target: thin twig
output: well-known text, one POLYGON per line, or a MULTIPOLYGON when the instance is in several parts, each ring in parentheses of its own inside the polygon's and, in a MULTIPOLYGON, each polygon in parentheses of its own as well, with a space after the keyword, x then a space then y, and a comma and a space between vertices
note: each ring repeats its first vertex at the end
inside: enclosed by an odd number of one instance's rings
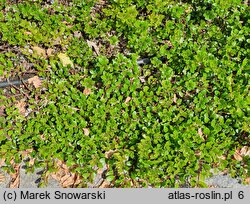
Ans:
POLYGON ((33 92, 32 91, 25 83, 24 81, 20 76, 20 80, 25 87, 25 88, 29 90, 29 92, 33 92))
POLYGON ((31 99, 28 94, 27 94, 16 86, 12 84, 10 85, 21 93, 25 95, 28 99, 31 99))

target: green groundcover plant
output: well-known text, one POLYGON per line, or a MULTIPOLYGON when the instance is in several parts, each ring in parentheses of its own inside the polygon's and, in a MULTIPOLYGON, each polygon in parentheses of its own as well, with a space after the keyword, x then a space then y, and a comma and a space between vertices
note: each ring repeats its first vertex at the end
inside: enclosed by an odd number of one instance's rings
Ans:
POLYGON ((189 0, 183 1, 157 0, 65 1, 56 1, 50 4, 43 1, 22 1, 18 3, 2 0, 0 4, 0 75, 5 78, 28 71, 28 67, 46 79, 41 87, 10 88, 7 92, 1 89, 0 142, 0 157, 5 159, 7 169, 11 170, 13 161, 19 164, 22 160, 24 151, 31 148, 30 156, 37 159, 31 169, 42 166, 49 172, 55 171, 54 159, 64 160, 69 168, 83 176, 82 188, 95 177, 97 167, 109 166, 105 178, 115 187, 147 186, 160 187, 205 186, 204 179, 210 175, 210 169, 227 170, 233 176, 241 176, 244 180, 250 176, 250 155, 246 154, 239 159, 235 159, 235 150, 250 146, 250 97, 249 93, 250 53, 250 7, 242 0, 189 0), (21 100, 25 100, 25 109, 31 110, 28 115, 23 115, 15 104, 21 100), (150 56, 151 63, 144 66, 137 66, 136 59, 150 56), (47 51, 46 57, 30 51, 35 45, 47 51), (57 53, 63 53, 73 62, 65 65, 57 53), (53 49, 54 53, 48 54, 48 49, 53 49))

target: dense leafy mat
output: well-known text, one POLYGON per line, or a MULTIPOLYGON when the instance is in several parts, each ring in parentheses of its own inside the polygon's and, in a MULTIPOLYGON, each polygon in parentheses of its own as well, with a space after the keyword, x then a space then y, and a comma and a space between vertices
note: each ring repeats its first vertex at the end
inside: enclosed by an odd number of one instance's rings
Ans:
POLYGON ((233 176, 240 176, 244 179, 249 178, 250 170, 250 125, 249 64, 250 48, 250 8, 245 1, 237 0, 190 0, 182 1, 160 0, 123 0, 55 1, 51 3, 39 0, 33 1, 15 1, 1 0, 0 7, 0 73, 2 79, 33 72, 46 79, 41 86, 12 87, 1 91, 0 142, 0 157, 4 158, 9 171, 13 163, 19 163, 27 153, 36 160, 31 167, 44 166, 49 173, 55 170, 54 158, 63 161, 83 178, 83 186, 94 177, 96 167, 108 166, 105 179, 110 182, 110 186, 127 187, 153 186, 154 187, 203 186, 202 180, 210 174, 210 169, 217 169, 229 172, 233 176), (137 66, 136 59, 150 56, 153 63, 143 66, 137 66), (159 57, 164 57, 166 61, 160 61, 159 57))

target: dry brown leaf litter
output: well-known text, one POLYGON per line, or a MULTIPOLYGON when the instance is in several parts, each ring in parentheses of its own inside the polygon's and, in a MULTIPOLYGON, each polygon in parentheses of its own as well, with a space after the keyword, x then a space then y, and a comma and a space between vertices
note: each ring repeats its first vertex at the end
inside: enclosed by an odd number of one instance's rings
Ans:
POLYGON ((105 179, 99 187, 100 188, 109 188, 111 184, 109 181, 106 180, 105 179))
POLYGON ((115 153, 119 151, 116 149, 114 150, 110 150, 106 152, 105 153, 105 158, 110 159, 108 158, 112 158, 110 157, 115 153))
POLYGON ((1 172, 0 175, 0 183, 3 183, 4 182, 6 178, 5 177, 1 172))
POLYGON ((125 103, 128 103, 132 98, 131 97, 127 97, 125 100, 125 103))
POLYGON ((234 154, 234 158, 238 161, 242 161, 244 156, 249 156, 250 158, 250 148, 246 146, 244 146, 244 147, 240 149, 241 148, 236 149, 234 154))
POLYGON ((202 128, 199 128, 198 130, 198 134, 204 141, 203 131, 202 133, 202 128))
POLYGON ((46 51, 48 57, 49 57, 53 54, 54 50, 52 48, 48 48, 46 51))
POLYGON ((85 96, 86 95, 90 95, 91 93, 91 89, 87 88, 85 88, 83 92, 85 96))
POLYGON ((177 97, 175 93, 174 95, 173 101, 176 105, 177 101, 177 97))
POLYGON ((0 108, 0 116, 5 116, 6 115, 5 112, 5 108, 7 108, 3 105, 1 105, 0 108))
POLYGON ((60 60, 63 66, 66 67, 69 65, 72 67, 74 67, 74 64, 73 63, 67 55, 63 53, 59 53, 58 56, 58 57, 60 60))
POLYGON ((88 128, 83 128, 84 134, 85 136, 89 136, 90 132, 88 128))
POLYGON ((33 77, 29 79, 28 78, 28 83, 31 84, 36 88, 37 88, 41 87, 42 83, 41 79, 37 76, 35 76, 33 77))
POLYGON ((34 47, 31 47, 34 53, 43 58, 46 59, 47 57, 45 49, 41 48, 37 46, 32 46, 34 47))
POLYGON ((21 100, 17 102, 15 106, 18 110, 21 115, 26 116, 27 109, 26 108, 26 104, 24 100, 21 100))
POLYGON ((15 173, 14 171, 14 173, 10 173, 11 180, 10 183, 9 187, 12 188, 18 188, 20 185, 20 164, 13 164, 14 168, 15 173))
POLYGON ((60 185, 64 188, 68 188, 75 187, 82 182, 82 180, 78 173, 72 173, 65 163, 65 162, 58 160, 56 163, 58 170, 57 172, 51 174, 52 178, 53 178, 58 181, 59 181, 60 185))
POLYGON ((87 43, 90 48, 93 48, 96 54, 96 55, 100 55, 100 51, 99 48, 95 42, 87 40, 87 43))

